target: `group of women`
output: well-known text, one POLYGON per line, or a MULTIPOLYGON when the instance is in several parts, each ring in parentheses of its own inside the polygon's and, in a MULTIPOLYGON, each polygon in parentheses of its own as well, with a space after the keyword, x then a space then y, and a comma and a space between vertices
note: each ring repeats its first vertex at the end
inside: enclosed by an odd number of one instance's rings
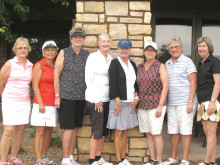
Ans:
MULTIPOLYGON (((162 165, 163 139, 161 133, 165 114, 167 107, 167 101, 166 97, 169 92, 169 74, 164 64, 160 63, 157 59, 157 44, 154 42, 146 42, 143 51, 145 62, 137 67, 135 63, 129 59, 132 47, 132 42, 127 39, 120 40, 118 44, 119 57, 113 59, 109 54, 111 43, 111 38, 109 34, 101 32, 98 36, 98 48, 97 52, 91 53, 81 48, 85 39, 85 33, 81 27, 74 27, 69 31, 70 39, 70 47, 61 50, 55 62, 55 58, 57 54, 58 48, 54 41, 46 41, 42 47, 42 51, 43 59, 33 65, 27 58, 31 48, 27 39, 21 37, 17 39, 14 45, 13 50, 16 56, 5 63, 0 72, 0 95, 2 95, 2 108, 4 131, 1 140, 1 160, 0 165, 6 165, 10 163, 18 165, 26 165, 17 156, 22 140, 25 125, 29 123, 29 117, 31 112, 30 122, 31 120, 31 125, 36 126, 36 131, 34 141, 34 146, 36 157, 36 165, 47 164, 57 164, 46 156, 53 128, 58 124, 56 123, 57 117, 56 108, 58 108, 58 116, 61 129, 64 129, 62 140, 63 158, 61 165, 79 165, 73 157, 73 152, 76 142, 77 127, 82 127, 83 114, 85 102, 90 115, 92 127, 90 143, 89 165, 112 165, 101 156, 105 138, 108 134, 110 129, 114 129, 114 144, 117 164, 122 165, 132 165, 125 157, 127 144, 127 134, 128 130, 139 125, 139 129, 141 133, 146 133, 151 159, 143 165, 162 165), (30 90, 30 84, 31 80, 34 91, 33 107, 31 111, 30 90), (11 154, 7 162, 7 155, 9 150, 11 144, 11 154)), ((220 98, 219 94, 220 86, 220 67, 218 59, 212 55, 213 47, 210 38, 203 37, 198 40, 196 49, 202 58, 198 71, 198 102, 199 100, 198 120, 202 120, 203 125, 207 140, 207 151, 205 161, 199 165, 214 164, 215 160, 216 138, 216 131, 219 118, 219 104, 220 98)), ((175 154, 165 162, 167 165, 176 163, 177 158, 175 154)), ((189 165, 188 154, 181 163, 183 165, 189 165)), ((176 51, 179 47, 182 54, 182 44, 173 47, 167 47, 176 51)), ((187 104, 187 113, 192 108, 187 104)), ((171 57, 175 59, 175 55, 171 57)), ((190 99, 189 103, 193 103, 190 99)))

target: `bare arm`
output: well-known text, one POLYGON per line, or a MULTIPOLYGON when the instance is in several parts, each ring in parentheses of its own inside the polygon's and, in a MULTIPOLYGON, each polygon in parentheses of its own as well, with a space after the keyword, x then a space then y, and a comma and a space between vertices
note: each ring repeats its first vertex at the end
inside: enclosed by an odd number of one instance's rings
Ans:
POLYGON ((168 80, 168 74, 166 68, 164 64, 161 64, 159 71, 161 83, 162 83, 162 88, 163 86, 160 99, 159 104, 156 110, 156 117, 160 117, 162 113, 162 109, 166 99, 168 90, 169 83, 168 80))
MULTIPOLYGON (((63 69, 64 58, 64 54, 63 50, 61 50, 56 60, 54 74, 54 84, 55 94, 60 94, 60 85, 59 81, 60 75, 63 69)), ((55 98, 55 106, 56 108, 60 108, 60 96, 56 97, 55 98)))
POLYGON ((190 74, 189 73, 188 78, 190 82, 190 94, 189 99, 187 105, 187 113, 191 113, 193 110, 193 102, 195 95, 197 83, 197 76, 196 72, 194 72, 190 74))
POLYGON ((39 85, 42 73, 42 69, 40 64, 38 63, 37 62, 34 66, 32 73, 32 82, 34 93, 35 96, 38 102, 39 106, 39 112, 41 113, 45 113, 45 108, 41 95, 39 88, 39 85))
POLYGON ((11 66, 11 64, 8 60, 3 66, 0 71, 0 96, 1 96, 4 90, 5 83, 6 83, 10 74, 11 66))
MULTIPOLYGON (((211 99, 212 99, 216 100, 218 97, 220 90, 220 74, 213 74, 214 79, 215 83, 213 90, 211 99)), ((215 102, 211 101, 210 102, 208 108, 207 113, 210 115, 215 112, 216 108, 215 106, 215 102)))

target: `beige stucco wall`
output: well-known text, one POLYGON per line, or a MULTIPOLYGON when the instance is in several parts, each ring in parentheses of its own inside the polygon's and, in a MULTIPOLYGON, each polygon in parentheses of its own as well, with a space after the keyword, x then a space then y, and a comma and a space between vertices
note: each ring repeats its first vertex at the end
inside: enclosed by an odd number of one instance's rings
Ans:
MULTIPOLYGON (((144 42, 152 40, 151 35, 152 30, 150 25, 151 21, 150 2, 148 1, 79 1, 81 0, 75 2, 77 7, 76 21, 75 25, 84 27, 86 34, 86 39, 83 47, 91 52, 97 51, 97 38, 98 34, 102 32, 106 32, 110 34, 112 38, 112 41, 110 53, 113 57, 117 57, 118 53, 117 46, 119 39, 131 39, 133 46, 131 54, 131 59, 136 62, 137 65, 143 62, 143 58, 142 54, 143 50, 144 42)), ((149 155, 149 150, 147 149, 147 145, 146 138, 143 134, 139 133, 138 127, 128 131, 127 152, 127 157, 130 161, 139 163, 148 161, 149 155)), ((91 132, 91 128, 90 123, 89 114, 84 114, 84 121, 82 129, 78 129, 77 143, 77 147, 75 151, 75 155, 78 160, 83 161, 88 161, 89 155, 89 143, 91 132)), ((110 135, 106 138, 103 151, 103 155, 107 161, 116 161, 114 149, 114 131, 112 131, 110 135)))

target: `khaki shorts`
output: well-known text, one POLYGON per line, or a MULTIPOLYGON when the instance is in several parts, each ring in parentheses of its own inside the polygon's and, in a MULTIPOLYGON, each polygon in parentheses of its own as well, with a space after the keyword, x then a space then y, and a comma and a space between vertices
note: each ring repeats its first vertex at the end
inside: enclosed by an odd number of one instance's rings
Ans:
POLYGON ((187 113, 187 105, 168 105, 167 108, 168 127, 168 134, 177 134, 179 133, 183 135, 191 135, 192 133, 193 122, 194 116, 196 112, 197 107, 197 103, 194 103, 193 106, 193 112, 189 113, 187 113))
POLYGON ((166 106, 163 106, 162 111, 162 113, 160 117, 158 119, 155 115, 156 113, 156 109, 145 110, 139 109, 138 110, 138 117, 139 125, 139 129, 141 133, 146 133, 150 132, 152 135, 156 135, 161 134, 162 130, 163 123, 164 119, 164 116, 166 112, 166 106))

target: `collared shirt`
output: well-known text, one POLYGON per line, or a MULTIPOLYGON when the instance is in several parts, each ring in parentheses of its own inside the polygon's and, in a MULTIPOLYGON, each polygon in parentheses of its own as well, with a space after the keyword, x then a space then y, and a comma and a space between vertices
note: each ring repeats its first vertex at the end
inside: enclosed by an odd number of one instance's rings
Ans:
POLYGON ((108 53, 107 57, 107 61, 105 58, 103 54, 102 54, 99 49, 98 51, 90 54, 88 58, 86 63, 85 76, 86 86, 87 86, 85 94, 85 99, 90 102, 92 103, 105 102, 109 101, 109 77, 108 72, 109 66, 111 62, 112 58, 108 53))
MULTIPOLYGON (((183 54, 181 54, 181 56, 175 62, 175 63, 172 62, 172 58, 167 61, 165 65, 168 73, 169 82, 168 99, 168 105, 182 105, 187 104, 189 99, 190 93, 190 82, 188 78, 188 75, 197 71, 195 65, 191 59, 183 54)), ((193 101, 195 104, 197 101, 197 99, 196 94, 193 101)))
POLYGON ((127 100, 122 100, 125 102, 133 102, 134 100, 134 91, 135 93, 134 85, 136 80, 136 76, 135 71, 130 61, 128 59, 128 67, 121 59, 119 55, 118 58, 118 59, 124 71, 126 76, 126 80, 127 94, 127 100))
MULTIPOLYGON (((199 63, 198 67, 198 71, 197 76, 198 74, 198 80, 197 84, 198 88, 198 101, 201 105, 201 102, 209 101, 211 98, 213 90, 215 83, 214 79, 213 74, 220 73, 220 61, 215 57, 211 54, 210 54, 206 60, 205 59, 203 66, 202 63, 202 59, 199 63)), ((219 94, 218 99, 220 102, 220 96, 219 94)))
POLYGON ((13 59, 9 60, 11 64, 11 69, 10 74, 6 83, 5 86, 4 90, 2 94, 2 98, 13 101, 24 102, 29 102, 30 100, 30 83, 32 79, 32 67, 33 65, 28 59, 25 68, 18 60, 16 55, 13 59))
POLYGON ((62 99, 75 100, 84 100, 85 98, 85 91, 86 87, 85 80, 85 69, 86 61, 88 57, 89 53, 87 50, 81 49, 78 55, 77 55, 71 45, 70 47, 63 49, 64 53, 64 56, 63 69, 60 76, 60 94, 62 99))

